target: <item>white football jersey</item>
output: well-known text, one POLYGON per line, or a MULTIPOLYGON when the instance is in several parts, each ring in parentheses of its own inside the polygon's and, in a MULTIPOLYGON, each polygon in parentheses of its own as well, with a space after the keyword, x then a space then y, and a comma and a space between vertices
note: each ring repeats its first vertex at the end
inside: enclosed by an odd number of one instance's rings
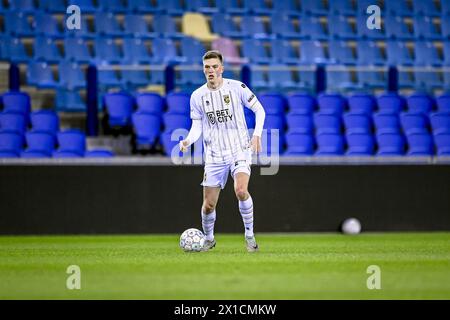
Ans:
POLYGON ((192 119, 202 119, 202 129, 205 158, 206 163, 216 163, 225 162, 226 159, 250 148, 250 137, 245 118, 244 111, 244 106, 250 109, 258 102, 257 98, 247 86, 239 81, 224 78, 222 86, 215 90, 209 89, 206 83, 192 93, 190 101, 190 114, 192 119))

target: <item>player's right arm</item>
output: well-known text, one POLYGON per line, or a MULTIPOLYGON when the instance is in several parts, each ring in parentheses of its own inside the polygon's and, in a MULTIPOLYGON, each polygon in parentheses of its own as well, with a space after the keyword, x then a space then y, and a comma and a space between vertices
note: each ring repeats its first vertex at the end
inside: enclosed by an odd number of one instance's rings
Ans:
POLYGON ((180 150, 183 152, 186 152, 191 144, 195 143, 198 140, 202 133, 202 120, 203 114, 201 108, 197 104, 195 100, 194 93, 190 100, 190 114, 192 121, 192 125, 187 137, 179 143, 180 150))

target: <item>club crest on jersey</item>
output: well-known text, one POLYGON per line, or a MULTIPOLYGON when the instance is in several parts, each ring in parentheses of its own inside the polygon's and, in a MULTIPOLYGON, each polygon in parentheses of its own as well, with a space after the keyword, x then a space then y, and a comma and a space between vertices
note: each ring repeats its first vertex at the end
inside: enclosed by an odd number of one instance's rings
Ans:
POLYGON ((214 125, 216 122, 215 115, 214 117, 214 112, 208 112, 206 113, 209 120, 212 125, 214 125))
POLYGON ((223 99, 226 105, 227 103, 227 106, 230 102, 230 96, 229 95, 225 95, 224 94, 223 99))

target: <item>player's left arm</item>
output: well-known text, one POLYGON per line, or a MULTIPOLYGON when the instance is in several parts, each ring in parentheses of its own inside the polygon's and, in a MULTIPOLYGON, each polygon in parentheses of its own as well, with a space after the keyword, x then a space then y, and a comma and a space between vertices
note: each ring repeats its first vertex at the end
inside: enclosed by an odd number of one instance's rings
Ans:
POLYGON ((259 101, 254 93, 247 87, 243 84, 241 84, 241 96, 242 102, 244 106, 252 110, 255 114, 255 127, 251 141, 251 146, 253 151, 257 153, 261 152, 262 150, 261 137, 264 124, 265 117, 265 113, 264 109, 262 105, 259 101))

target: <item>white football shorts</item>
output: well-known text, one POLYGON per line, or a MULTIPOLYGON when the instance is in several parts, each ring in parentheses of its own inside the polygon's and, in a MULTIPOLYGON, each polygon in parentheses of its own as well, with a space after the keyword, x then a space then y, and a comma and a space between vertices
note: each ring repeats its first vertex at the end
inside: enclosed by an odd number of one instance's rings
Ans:
POLYGON ((248 150, 241 152, 235 156, 230 156, 228 161, 224 163, 209 163, 205 164, 203 180, 201 184, 202 186, 213 187, 219 187, 224 190, 228 177, 228 173, 234 178, 237 173, 241 172, 245 173, 250 176, 251 172, 252 152, 249 148, 248 150))

